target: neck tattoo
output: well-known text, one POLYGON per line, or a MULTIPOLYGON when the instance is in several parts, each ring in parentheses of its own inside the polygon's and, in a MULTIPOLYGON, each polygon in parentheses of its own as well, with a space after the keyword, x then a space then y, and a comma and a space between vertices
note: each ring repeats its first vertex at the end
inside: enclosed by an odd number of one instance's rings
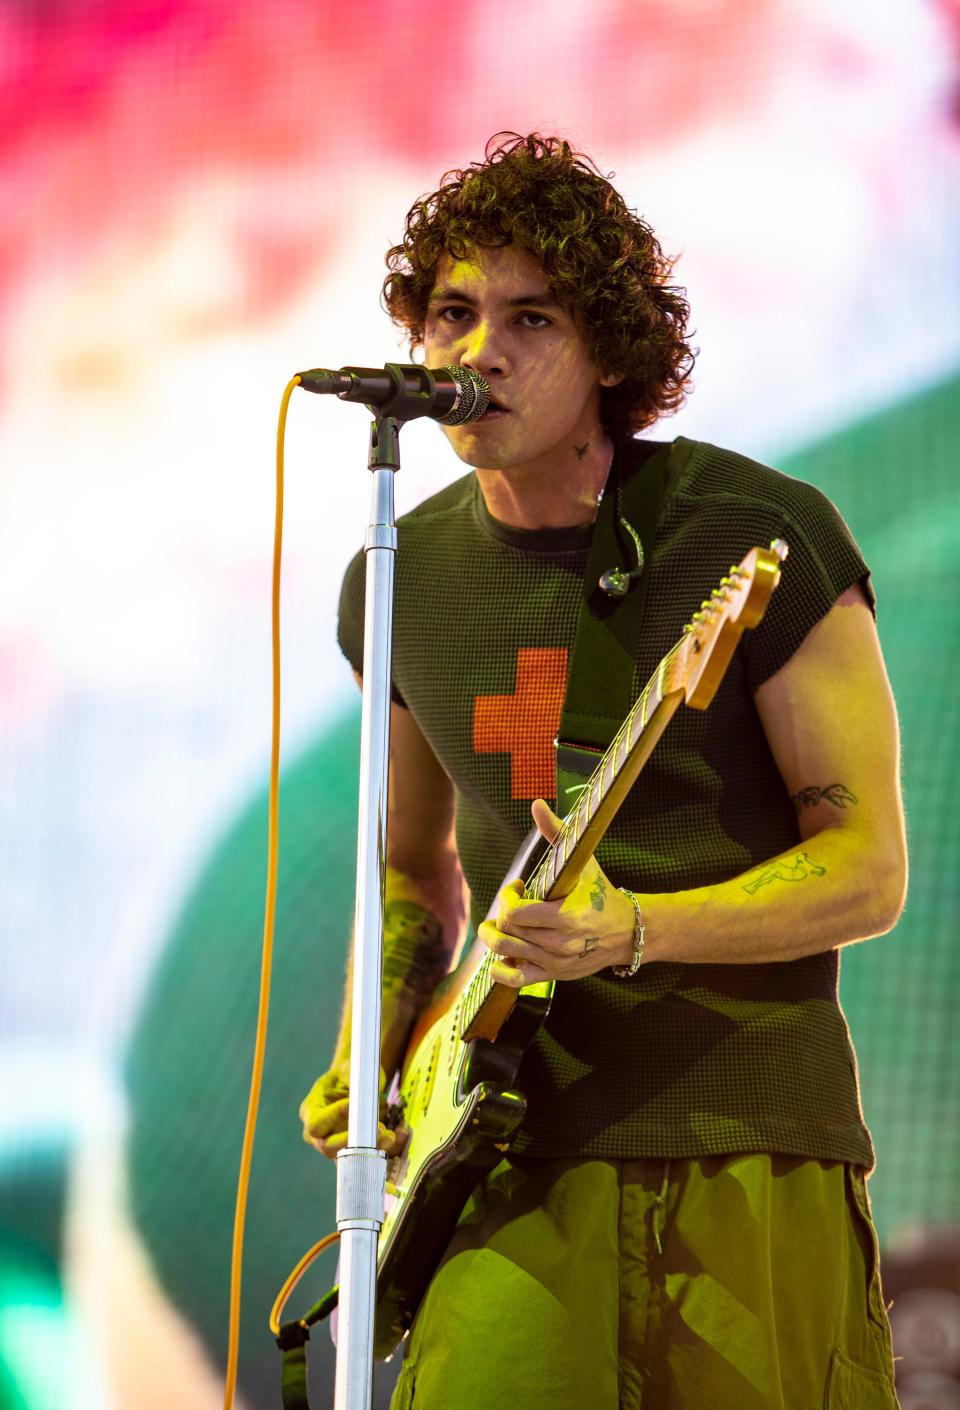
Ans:
POLYGON ((579 460, 582 460, 587 451, 589 445, 589 441, 581 446, 575 446, 574 448, 579 460))

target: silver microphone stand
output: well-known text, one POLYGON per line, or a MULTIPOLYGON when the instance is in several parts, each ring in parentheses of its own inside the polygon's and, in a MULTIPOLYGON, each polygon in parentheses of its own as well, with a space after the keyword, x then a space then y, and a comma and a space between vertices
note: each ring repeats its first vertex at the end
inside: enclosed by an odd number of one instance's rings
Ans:
POLYGON ((366 577, 357 872, 347 1146, 339 1152, 337 1163, 337 1225, 341 1236, 335 1393, 334 1410, 371 1410, 377 1243, 384 1216, 386 1159, 378 1144, 383 906, 386 854, 393 599, 396 538, 393 477, 399 468, 399 433, 404 421, 428 414, 450 426, 479 418, 486 411, 491 389, 478 374, 456 365, 432 372, 421 365, 386 364, 382 370, 347 366, 336 371, 319 368, 297 374, 303 389, 366 403, 375 416, 371 429, 368 466, 373 475, 371 516, 365 540, 366 577))
POLYGON ((399 467, 399 420, 383 415, 372 423, 368 466, 373 475, 371 513, 365 541, 366 579, 354 959, 351 1020, 350 1094, 347 1144, 337 1158, 337 1224, 340 1235, 339 1311, 334 1410, 370 1410, 372 1395, 377 1242, 384 1215, 386 1158, 377 1145, 379 1102, 383 905, 386 851, 393 601, 396 537, 393 478, 399 467))

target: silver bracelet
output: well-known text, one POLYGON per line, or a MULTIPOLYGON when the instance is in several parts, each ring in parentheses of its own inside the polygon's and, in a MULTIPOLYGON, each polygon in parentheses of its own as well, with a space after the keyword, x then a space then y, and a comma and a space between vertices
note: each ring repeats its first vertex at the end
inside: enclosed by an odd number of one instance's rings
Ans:
POLYGON ((634 944, 632 960, 629 966, 611 966, 612 972, 616 977, 627 978, 635 975, 640 966, 643 957, 645 929, 642 913, 638 899, 631 891, 623 887, 618 887, 619 891, 630 899, 635 909, 635 919, 633 940, 634 944))

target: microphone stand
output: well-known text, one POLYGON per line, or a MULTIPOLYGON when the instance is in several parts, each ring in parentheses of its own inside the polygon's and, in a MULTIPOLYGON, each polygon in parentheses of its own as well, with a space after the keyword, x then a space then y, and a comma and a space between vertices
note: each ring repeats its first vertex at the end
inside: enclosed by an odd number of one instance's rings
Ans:
POLYGON ((351 1019, 350 1093, 347 1144, 337 1158, 337 1226, 340 1233, 339 1311, 334 1410, 370 1410, 372 1400, 377 1241, 384 1216, 386 1156, 377 1146, 380 1085, 381 983, 384 886, 385 881, 394 575, 397 540, 394 501, 394 476, 399 467, 399 419, 370 408, 376 417, 371 426, 368 466, 373 475, 370 518, 365 539, 366 579, 354 956, 351 1019))

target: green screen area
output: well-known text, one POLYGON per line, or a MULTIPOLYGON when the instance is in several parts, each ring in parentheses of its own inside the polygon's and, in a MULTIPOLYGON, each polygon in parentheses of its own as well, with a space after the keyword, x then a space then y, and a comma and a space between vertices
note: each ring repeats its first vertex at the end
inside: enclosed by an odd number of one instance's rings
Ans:
POLYGON ((913 1226, 960 1218, 960 953, 955 940, 960 902, 960 830, 956 802, 960 771, 960 733, 957 726, 960 630, 956 600, 960 554, 960 502, 957 481, 960 434, 960 382, 954 379, 778 462, 781 469, 815 483, 835 501, 854 532, 871 567, 878 600, 878 625, 901 722, 903 783, 911 867, 909 898, 903 917, 892 935, 843 952, 841 996, 858 1054, 863 1104, 877 1146, 878 1166, 869 1186, 881 1237, 888 1243, 913 1226))

